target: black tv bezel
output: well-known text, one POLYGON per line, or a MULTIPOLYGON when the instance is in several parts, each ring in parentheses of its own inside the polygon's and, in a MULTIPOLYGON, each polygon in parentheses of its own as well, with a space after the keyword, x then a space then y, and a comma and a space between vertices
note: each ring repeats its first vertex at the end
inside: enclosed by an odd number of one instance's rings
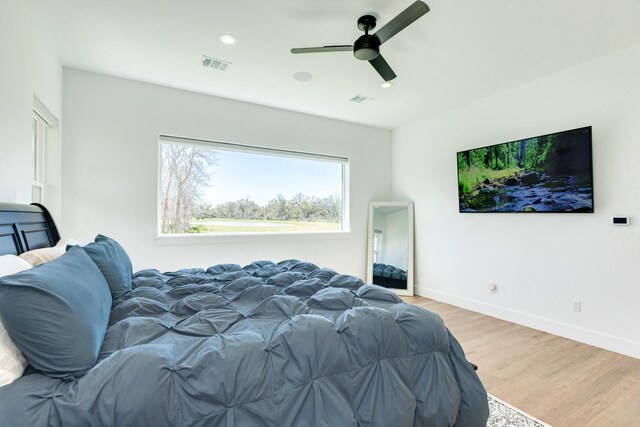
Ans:
POLYGON ((458 212, 465 214, 551 214, 591 214, 595 213, 595 194, 593 170, 593 133, 592 126, 585 126, 577 128, 534 136, 522 138, 501 143, 482 146, 456 152, 456 165, 457 187, 457 196, 458 212), (589 135, 588 148, 590 152, 590 164, 591 194, 591 210, 579 212, 553 211, 536 211, 532 212, 516 211, 475 211, 471 212, 467 211, 462 211, 460 207, 460 200, 459 169, 457 165, 458 154, 472 150, 497 146, 508 144, 528 139, 540 138, 552 135, 558 135, 570 132, 578 131, 585 129, 589 129, 589 135))

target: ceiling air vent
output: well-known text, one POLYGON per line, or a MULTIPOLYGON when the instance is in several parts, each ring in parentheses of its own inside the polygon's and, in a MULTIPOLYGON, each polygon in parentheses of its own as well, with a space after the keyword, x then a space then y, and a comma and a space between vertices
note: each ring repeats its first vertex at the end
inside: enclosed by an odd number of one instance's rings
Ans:
POLYGON ((231 66, 231 63, 229 62, 214 58, 206 56, 203 55, 202 60, 202 65, 205 67, 222 71, 225 71, 230 64, 231 66))
POLYGON ((360 103, 368 102, 374 99, 363 95, 357 95, 350 99, 351 102, 360 103))

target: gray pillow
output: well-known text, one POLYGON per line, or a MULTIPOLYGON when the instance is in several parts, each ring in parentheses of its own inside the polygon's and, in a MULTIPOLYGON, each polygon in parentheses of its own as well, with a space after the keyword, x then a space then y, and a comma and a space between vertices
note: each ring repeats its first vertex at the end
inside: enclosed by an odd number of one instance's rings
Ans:
POLYGON ((94 242, 82 247, 85 251, 98 267, 102 273, 108 284, 111 292, 112 298, 116 299, 132 289, 132 264, 130 258, 122 247, 114 240, 108 237, 102 235, 98 235, 94 242))
POLYGON ((109 320, 111 300, 108 284, 96 265, 80 247, 73 247, 62 256, 53 261, 16 274, 0 278, 0 317, 12 340, 32 367, 46 375, 56 378, 72 379, 82 376, 95 365, 109 320))

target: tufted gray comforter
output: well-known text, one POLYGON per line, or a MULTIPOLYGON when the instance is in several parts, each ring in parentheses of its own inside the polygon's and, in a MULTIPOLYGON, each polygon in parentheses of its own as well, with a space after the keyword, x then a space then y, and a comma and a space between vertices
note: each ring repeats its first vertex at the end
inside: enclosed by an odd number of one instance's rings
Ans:
POLYGON ((393 292, 306 262, 291 260, 275 264, 264 260, 242 267, 232 264, 160 274, 157 270, 145 270, 134 274, 134 290, 115 301, 97 366, 75 382, 66 382, 33 372, 0 389, 0 426, 325 426, 329 427, 356 426, 485 426, 488 414, 486 392, 459 345, 436 314, 401 301, 393 292))

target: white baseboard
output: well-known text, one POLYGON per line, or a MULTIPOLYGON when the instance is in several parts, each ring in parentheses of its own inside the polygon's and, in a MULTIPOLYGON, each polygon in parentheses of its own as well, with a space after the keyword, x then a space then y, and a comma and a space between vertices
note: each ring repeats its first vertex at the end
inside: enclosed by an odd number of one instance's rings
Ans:
POLYGON ((421 296, 469 310, 539 330, 580 342, 598 347, 632 357, 640 359, 640 343, 563 323, 533 315, 512 310, 457 296, 444 292, 418 286, 414 286, 415 295, 421 296))

